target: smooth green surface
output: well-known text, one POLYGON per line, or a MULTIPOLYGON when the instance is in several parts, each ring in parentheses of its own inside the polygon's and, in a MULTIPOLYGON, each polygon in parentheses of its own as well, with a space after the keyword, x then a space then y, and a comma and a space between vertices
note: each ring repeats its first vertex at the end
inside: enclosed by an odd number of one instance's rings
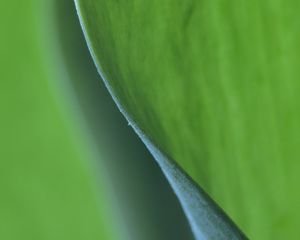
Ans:
POLYGON ((84 141, 84 137, 67 106, 64 98, 53 94, 53 82, 63 78, 59 71, 50 67, 46 62, 54 55, 53 49, 47 43, 48 35, 43 35, 46 21, 45 6, 50 7, 49 1, 30 0, 26 1, 0 1, 0 26, 1 30, 0 47, 0 239, 13 240, 86 240, 101 239, 105 240, 120 239, 113 217, 105 183, 102 176, 96 177, 99 181, 96 191, 95 183, 95 174, 90 165, 89 161, 93 158, 89 148, 84 141))
POLYGON ((297 222, 300 211, 298 204, 300 194, 297 189, 299 180, 300 133, 298 124, 300 120, 299 104, 300 76, 299 56, 300 52, 299 42, 300 32, 298 15, 300 8, 299 2, 291 0, 263 1, 232 1, 224 0, 180 1, 160 0, 150 1, 134 0, 128 1, 78 0, 79 6, 95 57, 111 87, 113 92, 128 114, 155 144, 187 171, 189 175, 207 191, 246 233, 252 239, 290 239, 300 235, 297 222))

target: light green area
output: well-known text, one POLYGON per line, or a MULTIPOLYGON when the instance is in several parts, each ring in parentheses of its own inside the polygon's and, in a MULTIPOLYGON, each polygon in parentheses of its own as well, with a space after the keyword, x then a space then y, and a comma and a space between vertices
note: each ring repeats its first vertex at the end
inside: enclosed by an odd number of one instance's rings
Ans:
POLYGON ((44 42, 49 36, 42 36, 45 19, 40 17, 46 17, 42 7, 50 1, 30 0, 26 1, 0 1, 0 27, 1 31, 0 46, 0 209, 0 239, 11 240, 101 240, 120 239, 114 223, 109 200, 102 176, 96 177, 99 182, 97 189, 94 185, 95 177, 89 162, 93 157, 89 149, 84 142, 84 136, 78 128, 63 99, 53 95, 53 87, 52 83, 62 77, 56 69, 50 69, 45 60, 47 52, 50 58, 54 54, 53 49, 44 42))
POLYGON ((155 0, 151 1, 135 0, 127 1, 77 0, 97 63, 99 64, 115 95, 129 115, 154 143, 186 170, 189 175, 207 191, 246 233, 252 239, 292 239, 300 234, 300 230, 297 225, 300 212, 298 203, 300 196, 298 189, 300 165, 300 128, 299 94, 300 86, 299 46, 300 34, 299 21, 300 1, 290 0, 260 1, 214 0, 188 1, 155 0))

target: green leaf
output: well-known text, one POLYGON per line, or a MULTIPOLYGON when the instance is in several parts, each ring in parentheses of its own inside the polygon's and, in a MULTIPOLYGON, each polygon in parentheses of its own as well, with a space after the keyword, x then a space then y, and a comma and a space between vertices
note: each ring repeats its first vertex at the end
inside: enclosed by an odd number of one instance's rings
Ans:
MULTIPOLYGON (((300 155, 299 103, 300 73, 299 59, 300 49, 299 41, 300 33, 298 26, 299 1, 291 0, 264 1, 192 0, 182 1, 160 0, 147 1, 137 0, 124 1, 86 0, 76 0, 77 7, 88 42, 95 61, 114 98, 129 121, 156 157, 177 193, 198 238, 203 234, 207 237, 207 225, 201 223, 203 215, 198 215, 204 208, 191 205, 183 190, 199 194, 202 190, 192 188, 193 185, 189 179, 176 181, 178 174, 172 174, 172 165, 179 175, 185 176, 181 168, 214 199, 247 234, 252 239, 292 239, 299 235, 300 231, 297 225, 300 209, 297 203, 300 197, 298 187, 300 166, 298 159, 300 155), (180 169, 172 160, 176 161, 180 169)), ((215 230, 220 233, 224 233, 224 229, 214 225, 215 230)), ((221 220, 225 225, 224 215, 217 211, 221 220)), ((229 224, 229 232, 234 233, 236 229, 229 224)))

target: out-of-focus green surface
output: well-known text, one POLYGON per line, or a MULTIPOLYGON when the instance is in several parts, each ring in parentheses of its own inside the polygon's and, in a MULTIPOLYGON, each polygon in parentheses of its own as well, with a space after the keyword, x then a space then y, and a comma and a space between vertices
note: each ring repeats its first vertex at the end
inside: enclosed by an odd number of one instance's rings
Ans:
POLYGON ((160 0, 152 1, 134 0, 128 1, 78 0, 78 5, 96 60, 112 88, 114 94, 129 115, 155 144, 169 156, 180 164, 226 211, 242 228, 251 239, 292 239, 299 236, 300 230, 298 226, 300 193, 298 189, 300 166, 300 127, 299 95, 300 85, 300 53, 299 2, 292 0, 262 1, 232 1, 224 0, 182 1, 160 0))
POLYGON ((54 96, 50 82, 55 78, 63 77, 54 69, 49 69, 45 62, 45 54, 52 49, 45 49, 45 45, 41 44, 42 39, 46 40, 48 36, 41 36, 44 21, 40 18, 44 4, 50 1, 27 0, 29 1, 0 1, 0 26, 1 30, 0 45, 0 207, 0 239, 11 240, 67 240, 118 239, 120 232, 115 229, 113 218, 109 209, 107 192, 102 179, 100 175, 97 190, 94 184, 95 179, 88 163, 92 157, 88 150, 80 131, 74 132, 77 126, 72 119, 65 111, 65 103, 54 96))

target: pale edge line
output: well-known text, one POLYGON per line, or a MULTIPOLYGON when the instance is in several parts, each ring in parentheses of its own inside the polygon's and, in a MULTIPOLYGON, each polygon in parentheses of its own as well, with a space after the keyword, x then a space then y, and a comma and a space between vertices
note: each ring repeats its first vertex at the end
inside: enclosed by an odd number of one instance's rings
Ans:
POLYGON ((176 163, 172 160, 167 158, 150 140, 137 125, 132 119, 119 102, 107 80, 99 62, 93 50, 92 43, 84 26, 84 20, 81 14, 79 0, 74 0, 81 27, 83 31, 89 50, 98 72, 103 80, 105 85, 117 106, 120 111, 146 146, 155 159, 158 163, 178 198, 187 217, 195 237, 197 240, 212 239, 247 239, 247 238, 223 211, 176 163))

